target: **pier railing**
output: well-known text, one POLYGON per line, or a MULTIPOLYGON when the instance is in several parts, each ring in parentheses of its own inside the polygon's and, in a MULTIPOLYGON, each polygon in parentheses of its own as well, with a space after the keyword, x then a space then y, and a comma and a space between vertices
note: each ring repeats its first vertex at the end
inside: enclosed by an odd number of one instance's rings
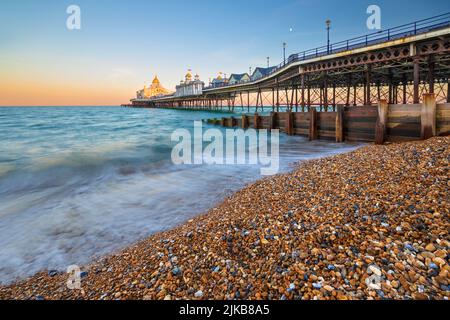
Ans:
MULTIPOLYGON (((321 57, 351 50, 359 49, 386 42, 430 32, 444 28, 450 27, 450 12, 443 14, 385 30, 346 40, 320 47, 308 50, 290 55, 286 61, 284 61, 278 65, 269 73, 257 80, 258 81, 270 77, 275 73, 293 63, 321 57)), ((205 90, 219 88, 219 87, 210 86, 205 88, 205 90)), ((225 84, 220 86, 221 89, 223 87, 234 86, 230 84, 225 84)), ((251 84, 255 81, 250 81, 245 84, 251 84)))

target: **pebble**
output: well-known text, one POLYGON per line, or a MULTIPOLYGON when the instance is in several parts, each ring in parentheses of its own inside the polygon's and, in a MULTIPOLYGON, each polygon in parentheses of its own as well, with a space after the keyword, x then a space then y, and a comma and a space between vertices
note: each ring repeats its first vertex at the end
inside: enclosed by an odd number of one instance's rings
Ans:
POLYGON ((312 284, 313 288, 317 289, 321 289, 323 285, 321 284, 323 283, 314 283, 312 284))

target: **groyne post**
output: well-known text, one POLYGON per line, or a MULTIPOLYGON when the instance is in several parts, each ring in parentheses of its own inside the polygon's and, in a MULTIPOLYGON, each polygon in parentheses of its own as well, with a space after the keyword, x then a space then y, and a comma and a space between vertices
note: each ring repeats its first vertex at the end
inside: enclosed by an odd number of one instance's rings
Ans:
POLYGON ((272 112, 270 113, 269 124, 270 128, 269 129, 271 130, 276 129, 276 123, 278 114, 276 112, 272 112))
POLYGON ((246 130, 247 128, 248 130, 249 124, 249 120, 247 115, 242 115, 242 129, 246 130))
POLYGON ((310 141, 315 140, 318 138, 317 135, 317 112, 316 108, 312 107, 311 109, 310 107, 310 116, 309 135, 309 139, 310 141))
POLYGON ((344 107, 342 106, 337 106, 336 115, 335 133, 336 137, 336 142, 340 143, 344 141, 344 124, 343 120, 344 116, 344 107))
POLYGON ((233 117, 231 117, 231 127, 236 127, 237 123, 236 119, 233 117))
POLYGON ((378 145, 383 145, 386 140, 387 133, 386 128, 387 121, 389 108, 387 101, 383 99, 378 101, 378 116, 376 124, 375 133, 375 143, 378 145))
POLYGON ((294 135, 294 116, 293 112, 289 112, 287 113, 286 126, 286 131, 289 136, 294 135))
POLYGON ((258 113, 255 113, 254 116, 254 129, 258 130, 259 128, 260 130, 260 117, 258 113))
POLYGON ((425 140, 430 138, 436 136, 436 98, 434 93, 423 94, 423 100, 421 112, 421 138, 425 140))

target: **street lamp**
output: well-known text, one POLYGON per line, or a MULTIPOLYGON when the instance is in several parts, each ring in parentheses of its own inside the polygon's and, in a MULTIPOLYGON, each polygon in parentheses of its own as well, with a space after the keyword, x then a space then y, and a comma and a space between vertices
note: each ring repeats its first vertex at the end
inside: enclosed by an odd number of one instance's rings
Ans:
POLYGON ((326 19, 327 33, 327 54, 331 53, 330 52, 330 33, 331 21, 329 18, 327 21, 326 19))
POLYGON ((267 66, 269 69, 270 65, 270 57, 267 57, 267 66))
POLYGON ((283 50, 284 64, 286 64, 286 48, 287 44, 285 41, 283 44, 283 50))

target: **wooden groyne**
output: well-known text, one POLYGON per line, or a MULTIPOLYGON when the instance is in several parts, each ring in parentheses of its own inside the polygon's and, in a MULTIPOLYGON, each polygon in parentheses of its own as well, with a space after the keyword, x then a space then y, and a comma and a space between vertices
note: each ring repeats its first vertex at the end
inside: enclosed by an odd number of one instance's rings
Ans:
POLYGON ((239 117, 233 117, 207 120, 208 123, 228 127, 237 127, 245 129, 251 128, 258 129, 277 129, 289 135, 297 135, 309 137, 310 140, 321 139, 335 140, 336 142, 351 141, 376 142, 380 144, 386 142, 409 141, 429 138, 433 136, 444 135, 450 135, 450 103, 437 104, 434 94, 425 94, 422 104, 389 104, 383 99, 375 106, 361 106, 353 107, 337 106, 335 112, 322 112, 311 106, 308 112, 273 112, 267 116, 263 116, 257 113, 253 115, 243 115, 239 117))

